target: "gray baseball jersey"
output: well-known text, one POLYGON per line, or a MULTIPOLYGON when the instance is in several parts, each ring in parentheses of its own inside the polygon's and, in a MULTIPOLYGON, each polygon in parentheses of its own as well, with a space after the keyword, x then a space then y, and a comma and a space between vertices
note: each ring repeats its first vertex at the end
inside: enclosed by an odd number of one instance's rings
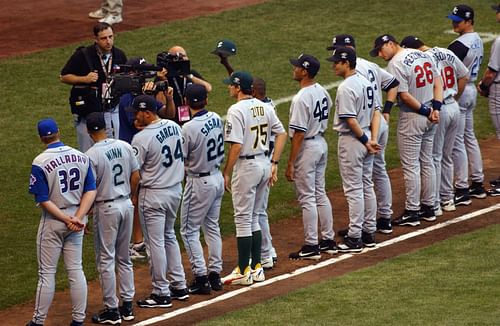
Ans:
POLYGON ((369 61, 362 58, 358 57, 356 63, 356 71, 366 78, 371 84, 374 91, 376 98, 376 106, 382 106, 383 101, 382 96, 382 90, 386 90, 387 87, 393 83, 396 78, 390 73, 383 69, 375 63, 369 61))
POLYGON ((326 130, 332 102, 330 95, 318 82, 314 84, 300 89, 293 99, 290 107, 289 136, 293 137, 296 130, 304 132, 304 142, 294 163, 295 175, 295 186, 298 200, 302 208, 304 231, 304 241, 305 245, 317 246, 320 240, 333 240, 334 236, 333 225, 333 217, 331 203, 325 192, 325 174, 327 162, 328 148, 326 141, 322 135, 326 130), (318 219, 321 229, 318 235, 318 219))
POLYGON ((500 139, 500 74, 498 73, 500 70, 500 39, 498 36, 493 43, 491 48, 491 52, 489 61, 488 66, 491 70, 498 72, 497 73, 490 88, 489 103, 489 109, 491 118, 496 130, 496 135, 497 139, 500 139))
MULTIPOLYGON (((43 210, 37 236, 37 255, 39 267, 39 274, 33 322, 42 325, 45 320, 54 295, 56 270, 60 255, 63 253, 64 262, 70 284, 70 289, 73 308, 72 314, 73 320, 83 322, 85 316, 87 293, 86 279, 82 267, 83 231, 75 232, 68 229, 66 224, 52 216, 49 212, 43 210)), ((95 182, 88 156, 60 142, 49 144, 47 149, 33 160, 30 179, 29 192, 34 195, 37 203, 51 201, 60 209, 68 215, 74 215, 85 191, 95 190, 95 182)))
POLYGON ((123 301, 132 302, 135 293, 133 271, 133 266, 130 258, 128 246, 130 242, 133 222, 133 212, 134 208, 130 199, 130 179, 133 171, 140 170, 131 145, 123 141, 108 138, 94 144, 86 153, 90 158, 96 178, 97 190, 96 199, 94 207, 94 238, 96 254, 96 266, 100 276, 104 305, 108 308, 118 308, 119 303, 116 292, 115 260, 117 264, 117 269, 119 277, 119 283, 120 295, 123 301))
POLYGON ((220 232, 219 221, 221 203, 224 191, 224 180, 219 168, 224 158, 223 122, 217 113, 202 110, 195 114, 190 121, 183 125, 182 134, 184 139, 183 150, 187 172, 186 184, 184 189, 180 221, 180 231, 194 276, 206 276, 209 272, 222 273, 222 241, 220 232), (200 240, 200 227, 203 231, 205 241, 208 247, 208 270, 205 261, 202 246, 200 240))
POLYGON ((376 229, 376 211, 377 207, 372 178, 373 155, 369 154, 366 148, 354 135, 345 120, 347 118, 355 118, 367 136, 370 137, 370 130, 371 122, 375 109, 375 94, 371 83, 364 77, 357 73, 346 78, 339 86, 335 100, 336 106, 333 129, 339 132, 338 149, 338 158, 344 191, 349 207, 349 227, 348 236, 352 238, 361 238, 362 231, 368 233, 374 233, 376 229))

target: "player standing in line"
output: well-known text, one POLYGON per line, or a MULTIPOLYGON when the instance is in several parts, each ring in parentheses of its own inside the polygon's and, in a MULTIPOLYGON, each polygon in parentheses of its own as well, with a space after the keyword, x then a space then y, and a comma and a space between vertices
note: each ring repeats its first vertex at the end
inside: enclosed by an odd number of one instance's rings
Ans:
POLYGON ((463 92, 458 101, 460 109, 460 123, 458 129, 453 155, 455 178, 455 205, 470 205, 471 201, 470 197, 480 198, 481 199, 487 197, 483 184, 484 180, 483 165, 480 149, 474 131, 473 115, 477 99, 477 92, 475 84, 483 57, 483 43, 478 33, 474 32, 474 12, 472 8, 466 5, 457 5, 447 17, 452 20, 453 30, 460 35, 456 40, 451 43, 448 47, 465 65, 469 70, 469 80, 463 92), (472 182, 470 188, 468 182, 469 174, 469 168, 472 182))
POLYGON ((401 43, 401 47, 416 49, 429 54, 435 65, 438 69, 442 78, 443 88, 443 103, 440 113, 440 121, 436 128, 436 132, 434 137, 433 154, 433 158, 436 171, 436 175, 435 210, 436 216, 442 215, 442 211, 455 211, 453 181, 453 149, 459 124, 460 114, 458 104, 454 98, 459 98, 464 89, 468 79, 468 70, 462 62, 456 56, 453 52, 447 49, 438 47, 431 48, 427 46, 418 38, 414 36, 406 36, 401 43))
POLYGON ((225 127, 225 141, 230 144, 227 160, 223 173, 225 189, 232 193, 238 252, 238 265, 230 275, 226 276, 222 281, 226 284, 235 284, 246 285, 265 280, 264 270, 261 265, 262 236, 257 214, 264 207, 267 183, 273 185, 277 180, 278 163, 286 141, 286 133, 282 124, 274 111, 258 99, 253 98, 252 93, 253 78, 249 73, 240 71, 233 74, 223 82, 229 85, 230 95, 237 100, 237 103, 231 106, 228 111, 225 127), (270 161, 267 155, 269 151, 269 139, 272 134, 276 135, 274 152, 270 161), (250 257, 252 262, 249 267, 250 257))
POLYGON ((222 241, 220 232, 219 221, 221 203, 224 192, 224 180, 219 168, 224 158, 223 122, 217 113, 205 110, 207 103, 207 91, 203 85, 193 84, 186 88, 186 102, 190 107, 192 119, 182 126, 183 151, 187 176, 181 209, 180 226, 180 231, 195 279, 193 284, 189 286, 189 293, 196 294, 209 294, 212 289, 217 291, 222 289, 220 274, 222 270, 222 241), (203 250, 200 240, 200 228, 202 228, 205 241, 208 247, 208 270, 204 258, 203 250))
POLYGON ((364 246, 375 247, 376 216, 377 204, 372 179, 372 173, 374 154, 380 150, 380 146, 377 142, 380 123, 380 106, 377 100, 373 87, 369 81, 356 71, 356 55, 354 49, 345 47, 336 47, 332 56, 327 59, 333 63, 333 69, 336 75, 344 78, 337 91, 335 103, 336 108, 335 112, 333 129, 339 133, 338 144, 338 161, 343 184, 344 193, 347 199, 349 208, 349 229, 343 243, 338 246, 339 252, 360 252, 364 246))
POLYGON ((39 280, 38 281, 34 314, 27 326, 36 326, 43 325, 53 298, 55 289, 55 275, 59 258, 62 252, 66 271, 68 275, 72 305, 72 319, 71 326, 79 326, 83 324, 87 302, 87 286, 82 264, 83 230, 87 221, 86 215, 94 200, 96 192, 96 186, 89 159, 86 155, 62 143, 58 127, 55 121, 51 119, 46 119, 38 121, 38 133, 42 142, 46 146, 46 150, 35 158, 32 165, 29 188, 29 192, 34 195, 37 205, 43 209, 37 236, 37 251, 39 280))
POLYGON ((398 123, 398 145, 405 183, 406 196, 405 211, 400 218, 393 221, 393 225, 419 226, 421 217, 428 222, 436 219, 434 210, 435 198, 436 175, 432 155, 435 124, 439 122, 439 113, 442 103, 442 84, 440 75, 429 56, 421 51, 411 49, 403 49, 391 35, 385 34, 376 38, 374 47, 369 54, 374 57, 378 55, 388 62, 388 71, 394 75, 400 83, 398 90, 400 109, 400 115, 398 123))
POLYGON ((103 112, 93 112, 87 116, 86 121, 88 132, 95 144, 86 153, 90 158, 96 179, 97 191, 93 212, 94 218, 94 239, 96 255, 96 266, 99 274, 105 309, 92 317, 93 323, 108 324, 120 324, 122 318, 127 321, 134 320, 133 307, 133 298, 135 293, 133 267, 129 253, 129 245, 131 237, 134 214, 134 208, 130 196, 135 197, 139 180, 139 167, 132 148, 128 143, 107 137, 105 120, 103 112), (117 264, 120 294, 123 304, 120 308, 116 292, 115 259, 117 264))
POLYGON ((290 106, 289 135, 291 139, 291 149, 286 172, 286 177, 290 182, 294 182, 298 200, 302 208, 302 214, 304 229, 304 244, 300 250, 289 254, 289 259, 310 259, 317 260, 321 258, 321 252, 332 254, 338 253, 334 237, 332 207, 325 190, 325 175, 328 151, 328 146, 323 136, 328 124, 329 112, 332 106, 332 101, 328 92, 314 79, 320 68, 320 64, 316 57, 306 54, 302 54, 296 59, 289 59, 293 67, 293 79, 298 81, 301 89, 294 97, 290 106), (320 225, 320 234, 318 234, 318 218, 320 225))
MULTIPOLYGON (((491 52, 488 67, 485 72, 483 77, 479 83, 478 88, 482 96, 488 97, 488 101, 491 118, 496 129, 496 136, 500 141, 500 73, 499 75, 500 67, 500 39, 498 36, 493 43, 491 48, 491 52)), ((491 196, 500 196, 500 176, 497 179, 490 181, 491 189, 487 192, 491 196)), ((497 22, 500 22, 500 4, 498 5, 493 5, 492 9, 496 11, 496 18, 497 22)))
POLYGON ((182 194, 182 181, 184 177, 184 171, 181 128, 173 121, 162 119, 158 116, 156 101, 152 96, 140 95, 134 99, 131 109, 135 111, 135 117, 139 124, 147 126, 133 137, 132 145, 139 164, 141 178, 138 199, 133 199, 134 204, 138 203, 140 218, 146 246, 150 254, 149 258, 153 289, 151 294, 147 299, 136 301, 140 308, 172 307, 171 299, 186 300, 189 296, 186 286, 184 270, 182 265, 180 251, 174 228, 177 211, 179 207, 182 194), (171 285, 167 277, 167 273, 172 280, 171 285))
MULTIPOLYGON (((397 96, 397 87, 400 82, 384 69, 380 68, 377 64, 364 59, 356 55, 356 71, 368 80, 371 84, 378 103, 382 104, 382 90, 387 92, 387 96, 383 111, 383 118, 380 122, 377 141, 381 148, 379 152, 374 155, 373 164, 373 173, 372 178, 377 201, 377 231, 384 234, 388 234, 392 233, 391 217, 393 212, 392 209, 392 190, 389 176, 386 169, 385 155, 389 134, 389 123, 390 113, 397 96)), ((343 46, 350 47, 355 50, 355 41, 352 35, 346 34, 339 34, 334 37, 331 46, 326 49, 333 50, 337 47, 343 46)))

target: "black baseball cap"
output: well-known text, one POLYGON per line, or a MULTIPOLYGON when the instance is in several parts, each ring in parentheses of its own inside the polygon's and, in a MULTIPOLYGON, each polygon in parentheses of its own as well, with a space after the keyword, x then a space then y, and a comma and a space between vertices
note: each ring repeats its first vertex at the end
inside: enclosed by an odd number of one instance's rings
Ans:
POLYGON ((253 82, 253 78, 249 72, 241 71, 237 71, 232 73, 230 77, 223 80, 223 84, 224 83, 228 85, 236 85, 245 90, 252 90, 253 82))
POLYGON ((219 55, 220 54, 227 57, 228 56, 235 55, 237 50, 236 46, 234 42, 230 40, 225 39, 217 42, 216 48, 210 53, 217 55, 219 55))
POLYGON ((145 58, 141 57, 132 57, 126 61, 126 65, 134 66, 138 66, 147 63, 145 58))
POLYGON ((452 11, 447 17, 448 18, 455 22, 460 22, 464 20, 470 20, 474 19, 474 11, 470 6, 461 4, 456 6, 455 6, 452 11))
POLYGON ((185 92, 185 96, 188 102, 192 104, 201 102, 207 99, 207 91, 205 87, 205 86, 198 84, 192 84, 187 87, 185 92))
POLYGON ((333 52, 332 56, 328 58, 327 59, 327 60, 335 63, 343 61, 349 61, 351 65, 355 63, 356 61, 356 54, 354 49, 346 47, 336 47, 333 52))
POLYGON ((410 36, 406 36, 400 43, 401 47, 405 48, 418 49, 424 45, 424 42, 419 39, 418 37, 411 35, 410 36))
POLYGON ((370 56, 375 57, 377 57, 380 50, 382 46, 390 41, 397 43, 396 39, 391 35, 389 34, 383 34, 376 38, 374 44, 374 48, 369 52, 370 56))
POLYGON ((56 122, 51 118, 46 118, 48 119, 43 119, 39 121, 37 125, 38 133, 40 137, 49 136, 56 134, 59 130, 59 129, 56 122))
POLYGON ((500 12, 500 4, 496 5, 492 5, 491 8, 497 12, 500 12))
POLYGON ((293 66, 302 68, 306 70, 310 74, 314 76, 316 75, 320 68, 320 64, 319 60, 315 57, 311 55, 307 54, 300 54, 297 59, 291 59, 289 60, 290 62, 293 66))
POLYGON ((87 130, 92 131, 96 131, 101 130, 106 128, 106 125, 103 112, 92 112, 86 116, 86 122, 87 130))
POLYGON ((353 36, 348 34, 338 34, 333 37, 332 41, 332 45, 326 48, 328 50, 333 50, 337 47, 342 46, 350 46, 355 47, 355 42, 353 36))
POLYGON ((125 110, 129 112, 146 111, 156 112, 157 110, 157 103, 154 97, 153 97, 149 95, 139 95, 134 99, 131 107, 127 107, 125 110))

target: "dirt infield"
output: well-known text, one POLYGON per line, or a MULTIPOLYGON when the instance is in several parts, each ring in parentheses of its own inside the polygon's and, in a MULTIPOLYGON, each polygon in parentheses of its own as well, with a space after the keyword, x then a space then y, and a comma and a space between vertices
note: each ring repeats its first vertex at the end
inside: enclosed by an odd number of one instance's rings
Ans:
MULTIPOLYGON (((95 21, 87 18, 87 12, 96 9, 99 0, 51 0, 39 1, 28 0, 9 3, 0 14, 1 27, 0 46, 0 58, 20 54, 24 54, 89 38, 91 28, 95 21), (37 15, 32 15, 27 19, 23 19, 28 12, 33 12, 36 6, 37 15)), ((191 324, 283 294, 319 281, 338 276, 429 245, 455 235, 500 223, 499 215, 497 211, 407 240, 404 245, 392 245, 372 251, 362 253, 327 267, 266 286, 260 290, 240 295, 237 300, 233 300, 230 306, 223 302, 216 303, 207 308, 199 309, 161 323, 158 325, 191 324)), ((183 2, 161 1, 144 0, 125 2, 123 23, 116 26, 117 32, 173 20, 196 16, 263 2, 263 0, 238 1, 234 0, 194 0, 183 2)), ((303 242, 302 223, 301 217, 294 217, 272 225, 273 243, 277 249, 279 260, 276 268, 266 273, 267 278, 287 273, 312 263, 303 261, 291 261, 287 259, 288 253, 298 249, 303 242)), ((46 325, 65 325, 69 323, 71 308, 68 290, 55 294, 46 325)), ((481 142, 486 181, 500 175, 500 162, 494 160, 500 150, 500 142, 493 138, 481 142)), ((32 301, 0 311, 1 325, 20 325, 28 321, 32 314, 34 302, 32 301)), ((201 301, 214 298, 221 293, 214 293, 208 296, 193 296, 186 302, 174 301, 174 307, 169 309, 135 309, 136 317, 135 322, 188 306, 201 301)), ((335 215, 334 220, 336 230, 345 228, 348 222, 345 197, 338 191, 329 194, 335 215)), ((143 265, 135 269, 136 299, 146 296, 152 291, 148 267, 143 265)), ((482 200, 475 200, 469 207, 460 207, 456 212, 444 214, 437 222, 444 221, 500 202, 500 197, 493 198, 489 197, 482 200)), ((224 273, 229 273, 236 264, 237 260, 236 242, 233 236, 223 242, 224 273)), ((88 313, 87 322, 91 323, 90 316, 102 308, 100 287, 97 281, 89 282, 88 313)), ((404 192, 402 174, 400 168, 390 171, 394 194, 399 199, 404 192)), ((391 236, 377 235, 378 243, 417 229, 401 227, 395 229, 391 236)), ((396 200, 393 207, 396 216, 402 212, 404 203, 396 200)), ((190 282, 192 277, 189 266, 185 260, 186 274, 190 282)), ((239 288, 227 286, 223 293, 239 288)), ((419 228, 424 228, 432 224, 423 222, 419 228)), ((281 182, 286 182, 281 174, 281 182)))

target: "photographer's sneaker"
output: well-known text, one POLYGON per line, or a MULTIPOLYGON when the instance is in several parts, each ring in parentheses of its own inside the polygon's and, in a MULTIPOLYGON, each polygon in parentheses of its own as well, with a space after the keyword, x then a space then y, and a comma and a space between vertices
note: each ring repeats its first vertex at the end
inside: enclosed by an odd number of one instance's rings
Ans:
POLYGON ((250 266, 246 267, 243 274, 240 271, 240 269, 238 265, 232 272, 232 273, 222 279, 223 284, 230 285, 249 285, 253 284, 252 274, 250 266))
POLYGON ((441 203, 441 206, 442 210, 448 212, 455 211, 456 209, 455 203, 453 199, 447 201, 445 201, 441 203))
POLYGON ((172 304, 170 296, 160 296, 155 294, 151 294, 150 296, 142 300, 137 300, 137 305, 142 308, 167 308, 172 307, 172 304))
POLYGON ((103 324, 118 325, 122 322, 120 314, 118 308, 107 308, 92 316, 92 322, 98 324, 103 324))
POLYGON ((261 264, 259 263, 257 263, 254 270, 253 268, 251 271, 251 274, 253 282, 261 282, 265 281, 265 277, 264 270, 261 264))
POLYGON ((467 188, 463 189, 457 188, 455 192, 455 196, 454 200, 455 206, 462 206, 460 205, 466 206, 470 205, 472 202, 469 195, 469 189, 467 188))
POLYGON ((352 238, 348 236, 346 236, 343 243, 339 244, 338 247, 339 252, 346 253, 358 253, 362 251, 363 249, 363 244, 361 238, 352 238))
POLYGON ((110 25, 116 24, 122 22, 123 20, 121 15, 117 15, 109 14, 104 17, 105 18, 99 19, 99 22, 104 23, 106 23, 110 25))
POLYGON ((436 221, 436 216, 434 208, 430 206, 423 204, 422 203, 421 208, 418 214, 419 214, 420 219, 422 219, 429 222, 433 222, 436 221))
POLYGON ((378 219, 377 220, 377 232, 384 234, 391 234, 393 231, 392 227, 391 220, 390 218, 380 218, 378 219))
POLYGON ((483 199, 487 197, 487 194, 485 189, 484 188, 482 183, 480 182, 472 182, 472 184, 469 189, 469 196, 472 197, 479 199, 483 199))
POLYGON ((405 211, 401 217, 397 219, 392 221, 393 224, 397 226, 419 226, 420 224, 420 220, 419 211, 414 211, 405 209, 405 211))
POLYGON ((290 253, 289 255, 289 259, 294 260, 304 259, 317 260, 321 259, 321 256, 318 245, 304 245, 299 251, 290 253))
POLYGON ((107 13, 101 8, 94 11, 90 12, 89 11, 88 17, 94 19, 101 19, 105 17, 106 17, 107 13))
POLYGON ((338 250, 336 242, 333 240, 321 240, 319 244, 319 249, 321 253, 326 253, 331 255, 339 253, 338 252, 338 250))

